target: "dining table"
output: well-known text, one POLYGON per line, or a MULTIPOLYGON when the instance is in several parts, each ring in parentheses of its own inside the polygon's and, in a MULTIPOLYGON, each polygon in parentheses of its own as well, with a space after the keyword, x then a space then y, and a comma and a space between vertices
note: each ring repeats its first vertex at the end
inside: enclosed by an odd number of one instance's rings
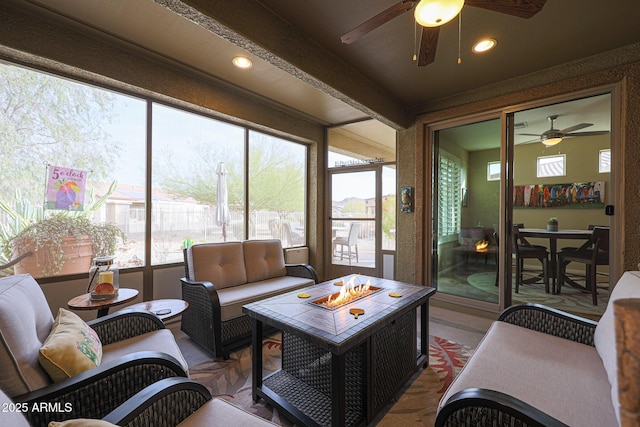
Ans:
POLYGON ((550 262, 549 267, 550 269, 549 276, 552 280, 552 289, 555 293, 556 286, 557 264, 557 241, 560 239, 566 239, 589 240, 592 236, 593 230, 565 229, 559 229, 555 231, 546 229, 522 228, 519 231, 520 235, 529 238, 535 238, 548 239, 549 241, 550 262))

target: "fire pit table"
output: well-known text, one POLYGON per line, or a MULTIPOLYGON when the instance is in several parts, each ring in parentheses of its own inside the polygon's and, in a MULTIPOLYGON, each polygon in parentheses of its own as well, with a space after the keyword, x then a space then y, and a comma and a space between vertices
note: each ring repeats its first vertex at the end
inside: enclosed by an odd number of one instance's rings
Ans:
POLYGON ((252 320, 252 385, 253 399, 257 401, 262 398, 282 411, 297 423, 306 426, 356 426, 368 424, 382 408, 420 367, 428 365, 428 301, 436 289, 396 281, 364 276, 349 276, 245 305, 243 310, 252 320), (263 378, 261 344, 265 325, 282 331, 282 368, 263 378), (355 277, 356 285, 340 294, 340 285, 355 277), (348 299, 345 304, 332 307, 328 303, 344 296, 348 299), (417 335, 417 311, 420 307, 420 346, 417 335))

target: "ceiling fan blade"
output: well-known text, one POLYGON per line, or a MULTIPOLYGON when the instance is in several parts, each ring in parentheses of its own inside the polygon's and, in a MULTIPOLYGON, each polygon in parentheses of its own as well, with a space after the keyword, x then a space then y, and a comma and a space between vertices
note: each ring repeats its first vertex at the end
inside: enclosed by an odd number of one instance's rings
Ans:
POLYGON ((540 138, 540 134, 523 133, 519 133, 516 135, 529 136, 538 136, 536 137, 540 138))
POLYGON ((560 133, 566 134, 569 133, 591 126, 593 126, 593 124, 589 123, 581 123, 579 124, 578 124, 562 130, 560 130, 560 133))
POLYGON ((415 5, 416 1, 402 1, 387 9, 359 25, 341 37, 342 43, 347 44, 353 43, 371 31, 411 9, 415 5))
POLYGON ((465 0, 465 5, 481 8, 526 19, 530 18, 542 10, 547 0, 465 0))
POLYGON ((439 27, 420 27, 422 28, 420 40, 420 44, 418 53, 417 64, 419 66, 425 66, 435 61, 436 51, 439 33, 439 27))
POLYGON ((585 132, 577 132, 565 134, 565 137, 572 137, 589 136, 593 136, 606 135, 610 133, 609 131, 589 131, 585 132))

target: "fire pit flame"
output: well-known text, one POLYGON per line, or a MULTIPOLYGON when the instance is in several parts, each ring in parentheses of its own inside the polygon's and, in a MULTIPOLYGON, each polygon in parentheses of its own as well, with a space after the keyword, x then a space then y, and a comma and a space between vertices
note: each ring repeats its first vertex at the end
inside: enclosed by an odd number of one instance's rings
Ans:
POLYGON ((339 292, 336 297, 332 299, 335 294, 329 296, 323 305, 328 308, 334 308, 340 306, 367 295, 372 292, 369 278, 366 284, 362 284, 356 285, 355 282, 357 276, 353 276, 347 283, 343 284, 339 292))
POLYGON ((476 251, 483 251, 487 249, 489 245, 489 242, 486 240, 481 240, 476 243, 475 246, 476 251))

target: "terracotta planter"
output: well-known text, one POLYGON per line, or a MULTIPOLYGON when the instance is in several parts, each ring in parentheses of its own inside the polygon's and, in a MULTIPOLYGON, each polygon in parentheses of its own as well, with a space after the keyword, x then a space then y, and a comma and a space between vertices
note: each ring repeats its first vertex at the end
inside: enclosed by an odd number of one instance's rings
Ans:
MULTIPOLYGON (((89 236, 84 236, 79 238, 73 237, 68 237, 62 238, 62 242, 63 262, 61 270, 54 275, 64 275, 82 273, 88 273, 93 258, 92 241, 89 236)), ((52 274, 45 274, 44 272, 49 262, 49 254, 46 248, 40 248, 36 251, 34 242, 21 248, 21 253, 14 252, 13 257, 16 258, 22 253, 30 251, 34 254, 22 260, 14 266, 14 274, 22 274, 26 273, 30 274, 35 278, 44 277, 52 274)))

